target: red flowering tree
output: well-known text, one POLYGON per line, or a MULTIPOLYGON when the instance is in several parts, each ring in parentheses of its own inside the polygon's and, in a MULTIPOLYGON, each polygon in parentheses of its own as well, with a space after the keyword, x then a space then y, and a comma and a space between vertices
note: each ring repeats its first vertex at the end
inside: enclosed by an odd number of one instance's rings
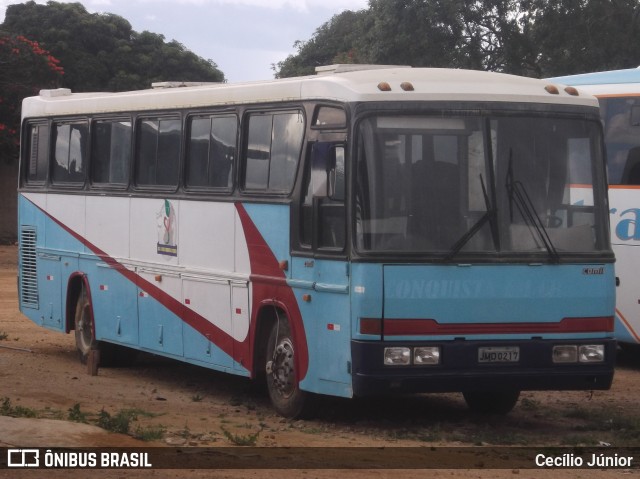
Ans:
POLYGON ((28 96, 36 95, 41 88, 49 88, 58 86, 64 72, 57 59, 35 42, 28 39, 23 36, 0 32, 0 160, 9 163, 16 161, 18 157, 20 129, 20 115, 22 99, 28 96))

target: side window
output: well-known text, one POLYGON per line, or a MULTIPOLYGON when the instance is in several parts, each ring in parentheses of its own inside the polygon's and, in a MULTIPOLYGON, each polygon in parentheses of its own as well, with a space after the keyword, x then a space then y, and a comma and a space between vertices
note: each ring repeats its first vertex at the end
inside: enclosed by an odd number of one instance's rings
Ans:
POLYGON ((28 157, 26 158, 27 164, 25 179, 28 184, 34 184, 43 183, 46 179, 48 160, 49 128, 47 123, 42 124, 29 124, 27 133, 29 144, 27 151, 28 157))
POLYGON ((249 119, 249 129, 246 153, 246 160, 245 181, 244 185, 246 189, 260 189, 264 190, 268 189, 269 171, 270 154, 272 134, 272 115, 252 115, 249 119))
POLYGON ((305 195, 303 199, 301 211, 301 243, 316 248, 343 249, 345 245, 345 209, 344 205, 345 197, 345 145, 319 142, 312 145, 310 159, 306 169, 304 189, 305 195))
POLYGON ((178 183, 182 124, 180 118, 148 118, 139 121, 136 141, 135 174, 135 181, 137 186, 153 186, 176 187, 178 183))
POLYGON ((237 154, 237 119, 235 115, 225 115, 223 116, 214 116, 194 117, 189 120, 189 135, 188 150, 186 160, 186 186, 194 188, 219 188, 227 191, 233 188, 233 167, 237 154))
POLYGON ((325 106, 319 106, 316 110, 313 123, 313 128, 330 129, 341 128, 345 128, 347 124, 347 119, 345 110, 339 107, 325 106))
POLYGON ((630 184, 635 185, 640 184, 640 98, 632 96, 618 97, 600 98, 600 111, 604 124, 607 159, 608 178, 610 184, 630 184))
POLYGON ((87 161, 86 155, 88 134, 88 124, 85 122, 67 122, 63 123, 54 123, 53 130, 53 151, 52 182, 55 184, 80 184, 84 183, 86 173, 87 161))
POLYGON ((301 112, 266 113, 255 113, 248 116, 248 131, 246 145, 246 156, 244 186, 246 190, 259 190, 267 192, 288 193, 292 190, 297 168, 304 132, 304 118, 301 112))
POLYGON ((132 127, 131 121, 125 120, 102 120, 94 122, 93 129, 91 179, 92 183, 125 186, 128 182, 131 153, 132 127))

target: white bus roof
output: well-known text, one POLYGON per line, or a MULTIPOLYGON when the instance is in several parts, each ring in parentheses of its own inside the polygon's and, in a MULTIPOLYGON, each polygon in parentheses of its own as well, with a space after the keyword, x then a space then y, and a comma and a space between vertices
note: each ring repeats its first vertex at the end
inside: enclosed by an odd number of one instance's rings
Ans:
POLYGON ((611 95, 635 94, 636 95, 640 94, 640 68, 615 70, 574 75, 546 79, 549 81, 574 86, 587 93, 598 96, 611 95))
POLYGON ((247 83, 227 84, 222 83, 168 88, 181 85, 172 81, 162 84, 163 88, 117 93, 73 93, 65 89, 41 91, 39 96, 26 98, 23 102, 22 117, 31 117, 171 109, 308 100, 331 100, 343 102, 390 101, 493 101, 506 102, 557 103, 578 105, 597 106, 595 100, 588 95, 572 96, 560 88, 557 94, 549 93, 545 88, 550 82, 504 74, 466 70, 368 66, 349 66, 337 65, 324 68, 319 75, 247 83), (390 91, 381 91, 379 85, 384 82, 390 87, 390 91))

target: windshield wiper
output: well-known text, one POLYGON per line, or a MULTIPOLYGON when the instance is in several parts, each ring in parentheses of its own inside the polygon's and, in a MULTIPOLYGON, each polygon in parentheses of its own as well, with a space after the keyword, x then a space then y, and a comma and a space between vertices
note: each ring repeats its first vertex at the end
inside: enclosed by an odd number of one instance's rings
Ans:
POLYGON ((509 199, 510 215, 511 222, 513 222, 513 207, 514 199, 517 208, 520 214, 529 228, 533 227, 536 231, 545 248, 554 262, 559 262, 559 256, 553 244, 543 223, 538 215, 534 205, 524 186, 521 181, 514 179, 512 158, 513 150, 510 150, 510 152, 506 182, 506 187, 509 199))
POLYGON ((495 209, 492 207, 482 174, 480 174, 480 180, 486 208, 486 212, 480 218, 453 246, 444 258, 445 262, 451 260, 466 244, 484 225, 487 221, 491 221, 491 226, 492 238, 494 242, 494 246, 497 245, 497 226, 495 220, 495 209))

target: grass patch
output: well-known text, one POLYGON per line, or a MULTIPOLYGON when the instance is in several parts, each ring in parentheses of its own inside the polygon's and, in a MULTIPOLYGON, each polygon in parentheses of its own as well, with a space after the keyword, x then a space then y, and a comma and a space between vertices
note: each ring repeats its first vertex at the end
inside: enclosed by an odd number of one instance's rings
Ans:
POLYGON ((0 416, 7 416, 17 418, 37 418, 41 417, 58 419, 87 424, 94 424, 108 431, 116 433, 127 434, 145 441, 153 441, 162 439, 166 431, 166 427, 162 425, 155 425, 144 427, 137 425, 132 433, 132 423, 140 417, 155 417, 159 415, 139 409, 123 409, 113 415, 102 409, 95 420, 90 419, 94 414, 82 411, 79 403, 68 409, 66 416, 60 411, 54 411, 48 408, 40 412, 34 409, 21 406, 14 406, 9 397, 3 397, 0 401, 0 416))
POLYGON ((229 431, 225 428, 221 427, 224 435, 229 441, 235 445, 240 446, 255 446, 257 442, 259 436, 262 431, 262 428, 253 434, 242 435, 233 433, 229 431))
POLYGON ((98 416, 97 425, 105 430, 116 433, 129 434, 130 427, 132 421, 137 420, 137 415, 130 410, 122 410, 118 412, 113 416, 103 409, 102 409, 98 416))
POLYGON ((186 439, 190 439, 192 436, 190 429, 188 426, 188 424, 185 424, 184 428, 178 431, 177 434, 178 436, 183 438, 186 439))
POLYGON ((157 414, 151 413, 137 408, 127 409, 123 409, 119 411, 113 416, 106 411, 103 408, 98 415, 97 425, 106 430, 113 432, 125 434, 130 434, 131 423, 135 421, 140 417, 145 417, 150 418, 159 416, 157 414))
POLYGON ((8 333, 4 332, 0 332, 0 341, 5 340, 9 339, 8 338, 8 333))
POLYGON ((144 428, 138 425, 135 430, 133 436, 138 439, 145 441, 157 441, 162 439, 167 429, 164 425, 155 425, 144 427, 144 428))
POLYGON ((145 441, 149 441, 160 440, 164 435, 166 431, 166 427, 162 425, 153 425, 145 427, 137 425, 132 432, 132 423, 138 420, 138 417, 156 417, 159 415, 135 408, 120 410, 113 416, 103 409, 99 413, 96 425, 108 431, 123 434, 127 434, 145 441))
POLYGON ((573 419, 578 419, 582 420, 589 421, 593 415, 593 411, 580 407, 575 407, 569 411, 564 414, 565 417, 573 419))
POLYGON ((611 410, 604 410, 600 411, 595 411, 591 413, 587 426, 591 431, 614 432, 617 440, 631 441, 636 445, 640 439, 640 416, 626 414, 619 411, 611 410))
POLYGON ((73 407, 68 409, 67 419, 73 422, 84 423, 88 423, 87 413, 82 412, 80 409, 80 404, 76 403, 73 407))
POLYGON ((12 417, 17 418, 34 418, 38 417, 38 412, 34 409, 21 406, 13 406, 9 397, 4 397, 0 405, 0 415, 12 417))
POLYGON ((144 441, 154 441, 162 439, 166 431, 166 427, 162 425, 152 425, 144 427, 140 425, 136 425, 135 429, 132 430, 133 422, 137 421, 139 417, 155 417, 159 415, 135 408, 129 409, 123 409, 112 415, 103 409, 99 413, 96 425, 108 431, 116 433, 131 435, 131 436, 144 441))

